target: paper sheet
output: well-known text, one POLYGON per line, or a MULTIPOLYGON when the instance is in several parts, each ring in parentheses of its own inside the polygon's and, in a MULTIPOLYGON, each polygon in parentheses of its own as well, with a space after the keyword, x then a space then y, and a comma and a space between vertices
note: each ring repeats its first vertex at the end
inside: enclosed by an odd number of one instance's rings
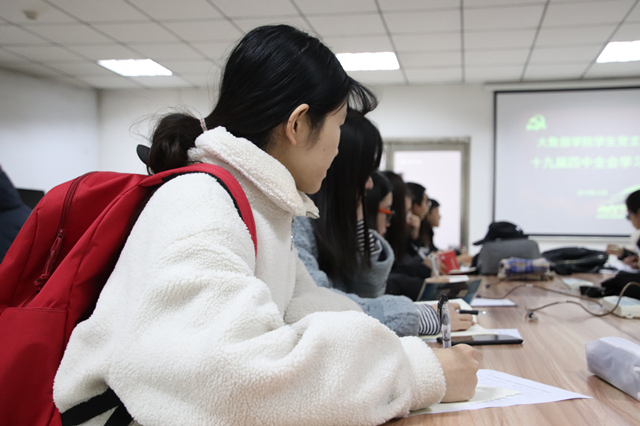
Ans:
POLYGON ((501 334, 516 337, 522 339, 522 337, 517 329, 487 329, 489 335, 490 334, 501 334))
POLYGON ((476 393, 480 387, 480 399, 490 397, 490 399, 475 401, 475 397, 468 401, 460 403, 445 403, 437 404, 427 409, 411 412, 411 415, 426 414, 453 411, 473 410, 492 407, 502 407, 553 402, 581 398, 592 398, 586 396, 508 374, 492 370, 480 369, 477 374, 478 382, 476 393))
POLYGON ((494 299, 478 298, 476 297, 471 303, 471 307, 489 307, 512 306, 516 306, 516 303, 515 303, 509 299, 494 299))

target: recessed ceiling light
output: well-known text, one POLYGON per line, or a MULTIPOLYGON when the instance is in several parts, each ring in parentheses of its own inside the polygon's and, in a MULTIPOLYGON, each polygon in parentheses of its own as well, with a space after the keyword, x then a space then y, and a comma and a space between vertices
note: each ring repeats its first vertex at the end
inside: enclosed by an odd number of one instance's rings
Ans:
POLYGON ((125 76, 170 76, 174 73, 157 63, 149 59, 127 59, 125 60, 99 60, 98 64, 118 74, 125 76))
POLYGON ((640 40, 635 41, 619 42, 609 42, 598 58, 597 63, 619 62, 640 61, 640 40))
POLYGON ((386 70, 398 70, 400 67, 396 56, 394 52, 367 52, 365 53, 340 53, 336 55, 343 67, 347 71, 363 71, 386 70))

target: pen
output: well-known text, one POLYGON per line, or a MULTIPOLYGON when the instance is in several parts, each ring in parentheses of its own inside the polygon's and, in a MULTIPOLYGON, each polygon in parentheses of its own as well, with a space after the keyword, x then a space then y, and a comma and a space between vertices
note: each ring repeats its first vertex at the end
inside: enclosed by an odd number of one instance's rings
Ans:
POLYGON ((448 298, 446 294, 442 294, 439 301, 438 306, 438 310, 440 318, 441 324, 441 330, 442 336, 443 348, 451 348, 451 328, 449 312, 449 303, 448 298))
POLYGON ((486 314, 486 311, 472 310, 466 310, 460 309, 455 312, 462 314, 481 315, 486 314))

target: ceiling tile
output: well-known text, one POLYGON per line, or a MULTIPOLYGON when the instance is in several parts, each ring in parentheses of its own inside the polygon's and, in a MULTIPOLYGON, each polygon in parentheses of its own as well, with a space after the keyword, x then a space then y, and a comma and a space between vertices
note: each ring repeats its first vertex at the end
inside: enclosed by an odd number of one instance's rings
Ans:
POLYGON ((378 14, 361 14, 359 15, 346 15, 326 17, 327 16, 318 16, 308 17, 308 19, 315 29, 324 37, 350 35, 348 36, 359 35, 385 35, 386 31, 378 14))
POLYGON ((96 61, 102 59, 145 59, 144 55, 136 53, 124 46, 112 44, 110 45, 85 45, 71 46, 68 48, 88 58, 96 61))
POLYGON ((378 0, 378 2, 382 11, 409 11, 407 10, 416 11, 420 10, 443 9, 447 8, 452 9, 460 9, 460 0, 404 0, 400 1, 396 0, 378 0))
POLYGON ((130 47, 145 55, 149 58, 156 61, 171 59, 203 59, 201 55, 184 43, 166 43, 162 44, 131 44, 130 47))
POLYGON ((0 45, 36 45, 49 44, 48 42, 37 36, 17 26, 9 25, 0 25, 0 45))
POLYGON ((509 81, 519 81, 523 68, 522 66, 504 66, 500 67, 496 66, 490 66, 486 67, 465 67, 465 82, 486 82, 509 81))
POLYGON ((629 10, 632 3, 628 0, 619 0, 617 1, 583 2, 577 3, 550 3, 545 16, 543 27, 558 27, 582 25, 594 25, 612 23, 618 23, 625 15, 629 10))
POLYGON ((634 61, 632 62, 627 62, 594 64, 589 70, 585 76, 589 78, 616 77, 640 77, 640 61, 634 61))
POLYGON ((75 22, 74 19, 59 11, 55 8, 39 0, 24 0, 20 1, 10 0, 10 1, 0 1, 0 17, 15 23, 25 23, 29 24, 40 23, 68 23, 75 22), (27 18, 24 13, 25 10, 37 12, 37 20, 33 21, 27 18))
POLYGON ((299 8, 305 15, 312 14, 334 14, 371 12, 376 12, 377 8, 374 0, 325 0, 321 1, 315 0, 295 0, 295 2, 299 8))
POLYGON ((213 70, 219 70, 218 66, 209 61, 204 60, 194 61, 180 61, 164 60, 159 62, 159 63, 173 72, 181 75, 186 74, 200 74, 205 75, 209 74, 213 70))
POLYGON ((107 24, 96 24, 95 27, 119 41, 126 43, 163 42, 178 41, 176 37, 156 23, 150 22, 141 22, 139 23, 107 24))
POLYGON ((88 22, 121 21, 142 20, 147 17, 130 5, 123 1, 85 0, 55 0, 56 5, 70 14, 84 21, 88 22))
POLYGON ((222 18, 221 14, 208 2, 204 0, 191 0, 169 1, 147 0, 129 0, 131 3, 139 8, 156 20, 169 20, 192 19, 215 19, 222 18))
POLYGON ((586 65, 582 64, 550 64, 548 65, 529 65, 526 70, 524 79, 527 80, 563 79, 579 79, 586 68, 586 65))
POLYGON ((426 84, 445 83, 462 82, 462 73, 461 68, 443 68, 441 69, 408 70, 405 71, 410 84, 426 84))
POLYGON ((62 48, 55 46, 24 46, 20 47, 14 46, 6 47, 6 49, 27 58, 37 61, 76 61, 83 58, 62 48))
POLYGON ((451 32, 447 33, 420 34, 400 35, 394 35, 393 39, 397 49, 400 52, 414 52, 418 51, 422 52, 431 51, 442 51, 459 50, 461 47, 461 36, 460 32, 451 32))
POLYGON ((626 20, 626 22, 640 22, 640 8, 637 3, 635 7, 633 10, 629 15, 626 20))
POLYGON ((512 50, 486 51, 469 51, 465 52, 465 66, 482 65, 496 65, 500 64, 511 65, 517 65, 524 64, 529 54, 530 50, 528 49, 516 49, 512 50))
POLYGON ((193 87, 193 84, 187 81, 180 77, 176 76, 158 76, 156 77, 131 77, 132 80, 138 82, 143 85, 147 87, 154 88, 164 88, 193 87))
POLYGON ((464 43, 465 49, 488 49, 521 48, 529 48, 534 40, 536 29, 528 29, 526 30, 510 30, 500 31, 478 32, 465 32, 464 39, 464 43))
POLYGON ((515 5, 522 5, 523 3, 530 4, 542 4, 546 3, 546 0, 484 0, 464 0, 464 8, 471 8, 496 6, 515 5))
POLYGON ((193 46, 209 58, 215 61, 224 61, 231 51, 236 43, 220 42, 215 42, 213 43, 192 43, 193 46))
POLYGON ((299 15, 290 15, 288 16, 269 17, 259 18, 244 18, 234 19, 233 22, 245 32, 248 32, 258 27, 266 25, 271 25, 284 24, 289 25, 311 34, 315 34, 315 30, 309 26, 305 20, 299 15))
POLYGON ((58 83, 62 83, 67 85, 71 85, 77 87, 86 88, 90 88, 91 86, 89 84, 78 78, 72 77, 49 77, 48 79, 53 82, 58 83))
POLYGON ((604 43, 612 34, 616 27, 615 25, 606 25, 604 26, 594 26, 575 28, 542 28, 539 33, 536 43, 536 47, 547 46, 555 46, 572 45, 587 44, 604 43))
POLYGON ((91 62, 84 62, 80 63, 47 63, 51 67, 57 69, 67 74, 77 76, 113 76, 113 72, 95 63, 91 62))
POLYGON ((611 41, 631 41, 640 40, 640 23, 626 23, 619 27, 611 41))
POLYGON ((66 24, 62 25, 55 25, 37 26, 29 27, 30 30, 50 40, 55 43, 62 44, 94 44, 111 42, 112 40, 99 33, 87 25, 79 24, 66 24))
POLYGON ((112 77, 79 77, 79 79, 86 82, 92 87, 100 89, 140 89, 142 86, 125 77, 115 75, 112 77))
POLYGON ((237 29, 227 20, 213 20, 211 21, 179 22, 168 22, 163 25, 173 31, 186 41, 195 42, 223 40, 225 41, 238 40, 243 34, 237 29))
POLYGON ((534 49, 529 63, 533 64, 571 62, 579 62, 584 63, 585 67, 592 61, 595 60, 602 50, 602 45, 598 44, 598 45, 549 48, 538 47, 534 49))
POLYGON ((348 72, 349 75, 357 81, 369 85, 405 84, 405 81, 401 71, 397 70, 395 71, 358 71, 348 72))
POLYGON ((435 10, 427 12, 414 12, 410 13, 406 12, 390 12, 384 13, 384 17, 391 32, 400 34, 413 33, 426 33, 456 31, 460 31, 460 14, 459 10, 435 10))
POLYGON ((202 88, 206 88, 213 87, 217 85, 219 81, 219 75, 200 75, 182 74, 181 77, 189 82, 193 85, 202 88))
POLYGON ((465 31, 474 30, 520 29, 525 29, 538 28, 544 7, 541 3, 541 5, 525 6, 502 7, 475 9, 464 9, 464 25, 465 31))
POLYGON ((244 0, 215 0, 215 5, 220 8, 225 15, 232 18, 239 17, 261 17, 270 16, 293 15, 298 14, 298 12, 289 0, 274 0, 266 1, 244 0))
POLYGON ((398 55, 401 66, 405 69, 412 69, 441 68, 443 67, 452 68, 461 66, 461 52, 435 52, 433 53, 399 53, 398 55))
POLYGON ((334 53, 342 53, 349 52, 353 53, 362 52, 376 52, 393 51, 392 45, 388 36, 376 36, 372 37, 357 37, 335 38, 325 38, 322 40, 334 53))
POLYGON ((2 67, 13 71, 41 77, 60 76, 64 75, 61 71, 50 68, 42 64, 25 61, 19 62, 8 62, 3 64, 2 67))

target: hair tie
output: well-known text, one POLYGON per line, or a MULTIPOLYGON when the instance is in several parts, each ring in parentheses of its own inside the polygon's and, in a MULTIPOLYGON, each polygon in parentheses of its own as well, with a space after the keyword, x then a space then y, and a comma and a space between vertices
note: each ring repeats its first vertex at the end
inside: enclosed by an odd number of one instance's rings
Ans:
POLYGON ((205 119, 201 117, 200 119, 200 123, 203 133, 207 131, 206 122, 205 124, 205 119))

